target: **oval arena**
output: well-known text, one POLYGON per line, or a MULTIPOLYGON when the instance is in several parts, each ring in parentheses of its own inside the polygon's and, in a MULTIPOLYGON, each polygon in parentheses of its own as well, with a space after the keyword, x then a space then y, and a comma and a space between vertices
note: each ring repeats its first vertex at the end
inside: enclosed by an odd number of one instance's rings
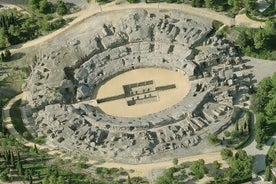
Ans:
POLYGON ((60 36, 59 40, 53 40, 49 43, 54 49, 35 57, 34 65, 25 88, 31 92, 27 104, 23 109, 29 116, 24 120, 34 127, 33 136, 46 136, 48 145, 66 152, 81 154, 91 158, 133 163, 150 162, 170 158, 181 155, 199 153, 209 151, 206 147, 202 149, 201 145, 209 134, 220 132, 231 123, 236 115, 233 100, 243 87, 238 74, 237 69, 240 63, 240 59, 230 42, 216 35, 212 28, 210 20, 185 14, 179 11, 170 11, 151 9, 135 9, 118 11, 98 14, 89 18, 60 36))

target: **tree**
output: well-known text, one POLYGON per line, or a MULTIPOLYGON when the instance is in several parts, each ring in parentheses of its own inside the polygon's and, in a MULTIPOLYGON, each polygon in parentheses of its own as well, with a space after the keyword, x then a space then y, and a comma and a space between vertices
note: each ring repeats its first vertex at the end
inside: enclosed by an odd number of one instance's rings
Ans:
POLYGON ((248 155, 247 154, 245 150, 238 150, 235 155, 235 159, 239 160, 244 161, 246 160, 248 155))
POLYGON ((256 119, 255 128, 259 129, 263 129, 265 127, 267 123, 266 117, 265 117, 264 113, 257 113, 256 115, 256 119))
POLYGON ((0 26, 0 48, 6 47, 7 42, 7 38, 4 28, 1 28, 0 26))
POLYGON ((28 0, 28 2, 30 9, 34 11, 39 8, 39 4, 40 0, 28 0))
POLYGON ((214 161, 212 165, 212 166, 214 170, 218 170, 221 166, 221 165, 218 161, 214 161))
POLYGON ((237 120, 235 123, 235 130, 238 131, 239 131, 239 122, 237 120))
POLYGON ((265 173, 265 181, 270 181, 271 179, 271 170, 270 166, 266 166, 265 173))
POLYGON ((5 57, 3 51, 0 55, 0 61, 3 61, 1 62, 5 61, 5 57))
POLYGON ((256 7, 256 0, 244 0, 244 4, 247 11, 251 12, 255 11, 256 7))
POLYGON ((191 172, 195 177, 196 179, 200 179, 203 178, 204 174, 206 174, 208 170, 207 169, 205 166, 205 161, 202 159, 200 159, 200 160, 192 162, 192 164, 190 168, 191 172))
POLYGON ((265 27, 264 28, 266 32, 268 35, 272 34, 276 34, 275 31, 276 33, 276 21, 271 20, 267 20, 265 23, 265 27))
POLYGON ((54 7, 52 3, 47 1, 48 0, 41 0, 39 3, 39 10, 40 12, 46 14, 55 12, 54 11, 54 7))
POLYGON ((227 160, 229 158, 233 156, 233 152, 229 149, 225 148, 223 148, 220 153, 223 160, 227 160))
POLYGON ((195 7, 202 7, 203 3, 203 1, 201 0, 192 0, 192 6, 195 7))
POLYGON ((29 179, 29 184, 32 184, 33 182, 32 176, 30 175, 29 174, 29 178, 28 181, 29 179))
POLYGON ((63 177, 61 176, 59 176, 57 180, 57 183, 55 184, 65 184, 65 181, 63 177))
POLYGON ((255 131, 255 140, 257 143, 258 144, 262 144, 264 140, 265 137, 264 128, 266 124, 266 119, 263 113, 259 113, 257 114, 256 115, 255 131))
POLYGON ((260 28, 259 30, 255 32, 253 37, 254 43, 254 45, 255 49, 259 49, 262 48, 265 42, 266 37, 265 37, 264 33, 260 28))
POLYGON ((61 15, 67 14, 68 10, 68 9, 66 5, 63 1, 59 0, 57 3, 57 12, 60 16, 61 15))
POLYGON ((16 167, 17 170, 19 175, 22 176, 25 174, 25 171, 21 163, 21 162, 18 161, 16 167))
POLYGON ((263 144, 265 136, 264 130, 260 129, 256 129, 255 132, 255 140, 257 143, 258 144, 263 144))
POLYGON ((168 184, 168 183, 172 184, 176 184, 177 182, 173 177, 173 173, 176 172, 176 168, 175 167, 171 167, 173 168, 169 168, 168 171, 167 169, 163 176, 158 178, 156 182, 156 184, 168 184))
POLYGON ((259 82, 257 87, 258 89, 257 94, 261 95, 262 96, 266 96, 266 98, 269 94, 269 93, 273 87, 271 77, 265 77, 264 79, 259 82))
POLYGON ((29 131, 28 133, 27 131, 23 133, 23 137, 26 139, 29 139, 31 137, 29 133, 29 131))
POLYGON ((10 25, 8 29, 8 33, 13 36, 18 37, 19 36, 21 31, 20 32, 20 27, 19 26, 11 25, 10 25))
POLYGON ((205 0, 205 4, 206 8, 213 8, 215 4, 215 0, 205 0))
POLYGON ((272 184, 276 184, 276 178, 273 174, 272 179, 272 184))
POLYGON ((255 113, 259 112, 263 112, 265 107, 268 100, 267 96, 264 96, 259 94, 255 94, 253 95, 252 96, 250 102, 251 102, 250 105, 250 109, 252 109, 255 113))
POLYGON ((36 144, 34 145, 34 149, 36 153, 37 154, 38 154, 38 150, 36 144))
POLYGON ((6 182, 10 180, 9 175, 8 177, 8 172, 6 170, 4 171, 0 174, 0 180, 4 182, 6 182))
POLYGON ((49 184, 49 180, 48 177, 46 177, 42 179, 42 184, 49 184))
POLYGON ((241 48, 245 48, 248 42, 247 36, 248 37, 245 32, 246 31, 241 31, 238 36, 238 37, 235 41, 236 45, 240 47, 241 48))
POLYGON ((209 135, 208 136, 208 141, 210 144, 214 144, 213 145, 218 143, 218 139, 217 134, 211 134, 209 135))
POLYGON ((268 116, 273 117, 275 114, 276 116, 276 94, 267 104, 265 108, 265 111, 268 116))
POLYGON ((244 7, 243 6, 242 0, 233 0, 233 8, 234 12, 237 12, 244 7))
POLYGON ((11 56, 11 53, 9 49, 5 49, 4 54, 6 60, 9 60, 11 56))
POLYGON ((55 184, 57 178, 53 175, 52 174, 49 178, 49 184, 55 184))
POLYGON ((228 0, 227 3, 229 6, 233 6, 234 4, 234 0, 228 0))
POLYGON ((271 82, 275 92, 276 86, 276 73, 275 71, 271 78, 271 82))
POLYGON ((176 158, 174 158, 172 162, 173 162, 173 165, 178 165, 178 159, 176 158))
POLYGON ((14 168, 15 164, 15 158, 13 152, 11 152, 10 159, 11 164, 14 168))

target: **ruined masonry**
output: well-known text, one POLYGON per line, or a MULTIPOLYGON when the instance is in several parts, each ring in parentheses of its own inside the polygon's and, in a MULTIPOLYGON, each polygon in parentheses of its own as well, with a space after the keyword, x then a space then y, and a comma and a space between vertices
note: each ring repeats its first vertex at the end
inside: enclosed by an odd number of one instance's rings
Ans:
POLYGON ((104 22, 99 26, 87 31, 87 39, 68 37, 63 49, 74 49, 75 52, 84 54, 77 60, 72 60, 67 64, 61 61, 67 55, 59 50, 54 50, 50 53, 37 56, 34 61, 28 81, 24 89, 32 93, 22 111, 26 111, 28 123, 32 125, 33 136, 47 136, 47 143, 57 149, 67 152, 80 154, 96 159, 103 159, 134 163, 149 162, 152 156, 167 152, 183 151, 196 146, 210 134, 219 132, 232 123, 236 113, 236 109, 233 105, 239 100, 239 95, 248 93, 248 87, 245 81, 250 79, 243 72, 242 61, 230 42, 214 33, 211 26, 211 21, 189 16, 176 11, 172 12, 137 9, 137 10, 126 11, 117 21, 104 22), (111 77, 134 68, 142 68, 145 67, 159 67, 181 72, 189 77, 191 84, 191 89, 188 95, 179 103, 160 112, 137 118, 128 118, 114 117, 103 113, 91 104, 93 91, 103 82, 111 77))

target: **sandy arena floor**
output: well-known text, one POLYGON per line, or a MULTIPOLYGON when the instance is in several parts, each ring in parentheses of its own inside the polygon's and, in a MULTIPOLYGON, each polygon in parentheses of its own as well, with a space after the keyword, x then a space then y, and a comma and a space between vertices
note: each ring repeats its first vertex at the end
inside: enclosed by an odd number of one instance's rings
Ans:
POLYGON ((127 106, 126 100, 122 99, 98 104, 98 107, 107 114, 114 116, 125 117, 139 117, 150 114, 158 112, 164 109, 168 108, 182 100, 188 93, 190 89, 190 83, 188 77, 179 72, 171 71, 166 69, 154 68, 144 68, 142 69, 137 69, 126 72, 119 75, 102 84, 99 89, 96 98, 99 99, 119 95, 124 93, 122 86, 128 84, 141 82, 149 80, 154 80, 156 86, 162 86, 166 85, 175 84, 177 88, 164 91, 159 91, 159 101, 149 103, 130 106, 127 106))

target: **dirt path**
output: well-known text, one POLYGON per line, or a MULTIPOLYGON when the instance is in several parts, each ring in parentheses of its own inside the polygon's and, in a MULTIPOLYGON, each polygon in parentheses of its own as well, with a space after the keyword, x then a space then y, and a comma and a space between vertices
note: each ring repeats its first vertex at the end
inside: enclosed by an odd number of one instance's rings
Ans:
MULTIPOLYGON (((133 170, 135 171, 129 175, 134 176, 136 176, 149 177, 150 173, 151 173, 155 170, 161 170, 169 168, 173 166, 173 164, 171 160, 167 161, 165 161, 156 163, 152 163, 135 165, 126 164, 114 163, 110 162, 104 163, 99 166, 104 167, 110 168, 114 167, 119 168, 121 167, 127 170, 133 170)), ((180 163, 184 162, 188 162, 195 161, 200 159, 204 159, 206 164, 211 163, 216 160, 223 164, 224 167, 226 165, 225 161, 222 160, 220 154, 220 152, 212 152, 214 153, 209 153, 191 156, 184 157, 182 158, 178 158, 179 162, 180 163)))
POLYGON ((241 14, 236 15, 235 20, 235 25, 237 26, 246 27, 253 28, 257 28, 264 27, 265 26, 265 22, 260 22, 252 20, 247 17, 245 13, 241 14))

